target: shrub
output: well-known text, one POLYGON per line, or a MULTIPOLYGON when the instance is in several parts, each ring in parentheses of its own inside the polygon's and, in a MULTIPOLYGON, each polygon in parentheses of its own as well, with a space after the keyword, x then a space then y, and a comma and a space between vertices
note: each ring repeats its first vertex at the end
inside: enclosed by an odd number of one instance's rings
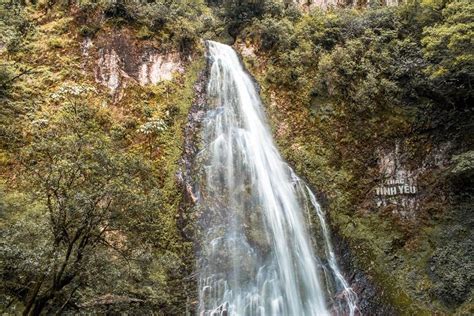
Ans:
POLYGON ((97 32, 99 31, 100 27, 97 25, 84 25, 80 27, 79 32, 83 37, 94 37, 97 32))
POLYGON ((130 6, 128 6, 125 0, 112 0, 107 3, 105 8, 104 10, 104 14, 106 18, 111 18, 122 19, 126 21, 133 21, 133 17, 130 11, 130 6))
POLYGON ((288 19, 284 18, 280 19, 272 17, 267 15, 264 19, 260 20, 253 25, 252 28, 257 28, 257 33, 260 40, 260 46, 265 50, 269 50, 283 48, 281 49, 289 48, 294 32, 294 28, 292 23, 288 19))

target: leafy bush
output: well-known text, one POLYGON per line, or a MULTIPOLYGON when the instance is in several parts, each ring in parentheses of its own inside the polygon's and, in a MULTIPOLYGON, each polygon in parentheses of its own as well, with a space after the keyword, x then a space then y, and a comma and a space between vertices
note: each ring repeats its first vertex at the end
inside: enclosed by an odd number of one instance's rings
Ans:
POLYGON ((122 19, 126 21, 133 21, 135 17, 134 17, 131 9, 136 8, 130 4, 137 3, 133 1, 121 0, 112 0, 107 2, 106 6, 104 9, 104 17, 109 18, 122 19))
POLYGON ((143 39, 151 38, 155 34, 162 36, 162 41, 170 42, 183 53, 190 53, 198 41, 200 34, 206 31, 203 27, 203 23, 208 20, 209 13, 203 1, 182 0, 178 1, 162 0, 157 0, 144 2, 136 1, 118 0, 109 2, 104 11, 105 16, 119 23, 135 23, 141 25, 138 36, 143 39))
POLYGON ((8 53, 13 53, 19 51, 23 43, 25 35, 32 29, 32 25, 26 18, 23 12, 23 7, 17 1, 2 1, 0 4, 0 44, 5 45, 8 53))
POLYGON ((12 77, 13 77, 11 72, 6 65, 1 65, 0 68, 0 99, 4 99, 7 95, 11 86, 12 82, 12 77))
POLYGON ((422 43, 424 47, 425 56, 431 63, 427 69, 427 73, 443 87, 443 91, 469 103, 473 96, 472 82, 474 81, 474 47, 472 38, 474 33, 474 2, 467 0, 455 0, 448 3, 442 12, 443 18, 442 23, 424 28, 422 43))
POLYGON ((284 18, 279 19, 266 15, 263 19, 256 21, 256 23, 252 25, 252 29, 256 29, 256 34, 260 40, 260 47, 265 50, 280 49, 290 48, 291 44, 292 36, 294 34, 294 30, 293 25, 288 19, 284 18))
POLYGON ((235 39, 240 32, 247 26, 251 24, 254 19, 260 19, 266 14, 273 16, 281 15, 283 11, 283 5, 280 1, 266 0, 257 1, 251 0, 222 0, 224 1, 216 1, 220 7, 219 16, 225 21, 229 34, 235 39))
POLYGON ((451 172, 451 175, 459 179, 456 180, 463 180, 463 179, 467 182, 466 185, 469 185, 469 181, 472 181, 474 176, 474 150, 470 150, 461 154, 453 156, 452 160, 453 164, 451 172))

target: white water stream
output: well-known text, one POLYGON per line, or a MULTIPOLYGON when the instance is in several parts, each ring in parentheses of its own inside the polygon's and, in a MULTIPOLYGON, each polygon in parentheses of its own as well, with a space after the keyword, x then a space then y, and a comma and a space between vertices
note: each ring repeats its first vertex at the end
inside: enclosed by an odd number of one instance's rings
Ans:
POLYGON ((199 315, 237 315, 242 316, 287 315, 291 316, 318 315, 353 315, 356 311, 356 297, 339 270, 332 247, 324 214, 310 189, 282 159, 274 144, 256 87, 242 65, 236 53, 230 46, 210 41, 207 46, 210 65, 208 92, 208 112, 204 123, 202 135, 203 149, 196 158, 198 191, 197 205, 202 233, 198 265, 199 279, 199 315))

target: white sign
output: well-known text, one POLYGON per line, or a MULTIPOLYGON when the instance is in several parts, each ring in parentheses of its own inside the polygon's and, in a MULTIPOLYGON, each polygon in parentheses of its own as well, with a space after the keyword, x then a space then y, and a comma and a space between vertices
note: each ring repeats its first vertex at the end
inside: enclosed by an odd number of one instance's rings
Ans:
POLYGON ((408 184, 404 179, 391 179, 386 181, 384 185, 375 188, 376 194, 378 196, 391 196, 400 195, 417 194, 417 186, 408 184))

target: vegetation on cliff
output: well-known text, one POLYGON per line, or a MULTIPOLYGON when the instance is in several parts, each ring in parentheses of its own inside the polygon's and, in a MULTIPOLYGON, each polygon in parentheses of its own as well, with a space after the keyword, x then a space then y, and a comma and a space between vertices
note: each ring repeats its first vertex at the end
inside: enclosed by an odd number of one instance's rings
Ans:
MULTIPOLYGON (((186 299, 195 295, 194 283, 190 275, 194 264, 192 244, 183 238, 178 223, 182 194, 176 178, 184 140, 183 129, 194 95, 194 83, 203 66, 203 56, 189 57, 199 43, 184 39, 185 30, 180 30, 175 23, 152 30, 157 39, 143 39, 144 12, 138 21, 118 21, 118 16, 105 12, 113 2, 87 3, 45 2, 22 4, 2 0, 0 24, 1 43, 0 94, 2 107, 0 115, 0 169, 1 175, 0 232, 1 270, 0 305, 3 313, 45 314, 68 312, 100 313, 105 312, 180 315, 186 311, 186 299), (143 87, 134 82, 122 87, 120 100, 93 78, 97 60, 89 62, 81 44, 85 37, 104 37, 126 29, 130 30, 130 38, 158 45, 163 41, 169 45, 161 51, 182 51, 184 72, 174 74, 173 80, 143 87)), ((199 22, 193 18, 197 13, 184 5, 171 8, 182 24, 199 22)), ((198 36, 192 24, 193 39, 198 36)))
POLYGON ((321 194, 333 228, 348 243, 354 257, 352 265, 368 274, 379 288, 385 303, 393 305, 400 314, 472 313, 472 190, 473 168, 472 105, 474 6, 470 0, 415 1, 399 7, 381 7, 303 12, 288 4, 292 1, 160 0, 142 2, 129 0, 73 1, 0 1, 0 235, 1 311, 6 313, 119 312, 182 315, 193 302, 195 292, 192 271, 194 264, 192 244, 181 233, 183 191, 176 179, 184 140, 183 129, 194 98, 194 84, 204 64, 201 40, 210 38, 233 43, 240 47, 251 72, 257 77, 279 147, 287 160, 321 194), (116 98, 94 80, 95 62, 87 64, 82 43, 86 38, 107 41, 112 34, 126 35, 130 47, 152 47, 164 53, 179 52, 185 70, 170 81, 141 87, 135 82, 123 87, 122 98, 116 98), (421 168, 419 209, 411 217, 400 216, 393 207, 374 207, 373 187, 381 181, 378 163, 380 151, 393 149, 397 143, 404 150, 410 168, 421 168))
POLYGON ((368 10, 336 10, 325 13, 314 11, 307 15, 296 16, 283 11, 275 15, 268 14, 243 30, 240 36, 241 47, 255 51, 255 55, 247 54, 246 61, 261 85, 277 140, 284 155, 306 179, 327 197, 326 207, 335 229, 350 245, 354 259, 353 265, 367 271, 383 291, 383 298, 401 313, 412 314, 443 312, 467 313, 472 307, 472 262, 468 255, 472 242, 472 199, 469 154, 472 149, 472 101, 473 60, 472 37, 474 8, 470 2, 458 0, 415 3, 399 7, 368 10), (400 214, 394 205, 376 207, 374 187, 382 181, 379 162, 381 150, 394 150, 397 146, 403 149, 409 170, 424 170, 417 182, 422 192, 417 198, 417 207, 408 216, 400 214), (465 167, 467 171, 456 180, 453 173, 465 167), (435 155, 442 156, 443 163, 435 162, 435 155))

